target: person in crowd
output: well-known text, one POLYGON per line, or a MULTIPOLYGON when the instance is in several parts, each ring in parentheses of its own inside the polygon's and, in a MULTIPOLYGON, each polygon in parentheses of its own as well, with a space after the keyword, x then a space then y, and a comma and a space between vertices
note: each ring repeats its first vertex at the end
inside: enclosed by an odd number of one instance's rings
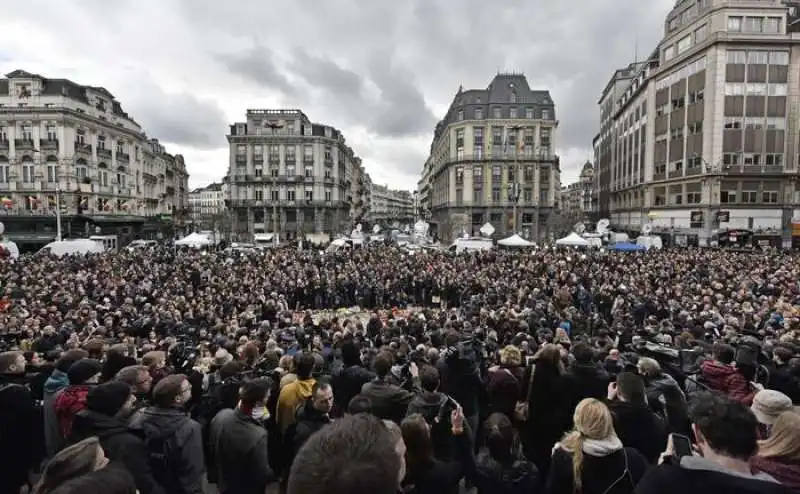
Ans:
POLYGON ((467 424, 460 406, 451 412, 451 432, 456 439, 456 459, 448 461, 441 461, 434 457, 433 445, 430 435, 430 427, 422 415, 412 415, 404 419, 401 424, 401 428, 406 450, 405 456, 406 474, 403 483, 406 490, 420 494, 429 493, 445 493, 457 494, 459 489, 459 483, 468 471, 469 459, 472 455, 472 444, 467 424))
POLYGON ((554 444, 568 431, 572 428, 572 413, 577 402, 573 377, 566 373, 559 346, 545 343, 534 356, 532 365, 528 370, 525 380, 528 385, 525 394, 529 409, 527 421, 522 425, 525 456, 535 463, 541 475, 546 478, 548 472, 554 444))
POLYGON ((788 365, 796 353, 786 346, 782 345, 774 348, 772 355, 772 366, 770 370, 770 376, 768 388, 781 392, 790 397, 794 404, 800 404, 800 379, 797 378, 792 371, 792 366, 788 365))
POLYGON ((771 435, 771 429, 775 421, 782 412, 793 410, 793 405, 791 399, 781 392, 769 389, 759 391, 755 396, 751 408, 758 422, 760 438, 765 439, 771 435))
POLYGON ((47 380, 44 387, 43 409, 44 432, 47 458, 51 457, 63 447, 63 437, 60 425, 55 410, 55 401, 58 393, 69 386, 68 369, 76 362, 88 357, 88 352, 82 349, 72 349, 65 352, 58 358, 53 372, 47 380))
POLYGON ((151 374, 153 386, 158 383, 158 381, 167 375, 168 371, 166 367, 166 354, 162 351, 155 350, 145 353, 142 358, 141 364, 148 367, 150 374, 151 374))
POLYGON ((603 402, 593 398, 588 398, 581 401, 575 409, 574 418, 574 429, 554 446, 552 461, 546 484, 546 493, 551 494, 594 493, 622 494, 634 492, 635 487, 647 470, 648 462, 636 449, 624 446, 615 432, 611 412, 603 402))
POLYGON ((458 405, 448 396, 439 391, 440 381, 438 369, 430 365, 423 365, 418 372, 421 390, 410 402, 407 411, 406 416, 421 414, 431 428, 430 434, 434 449, 434 456, 438 459, 446 461, 452 459, 454 454, 454 448, 450 421, 450 412, 458 405))
POLYGON ((112 381, 94 387, 89 391, 86 401, 86 408, 77 413, 73 422, 71 440, 78 441, 91 437, 97 437, 107 458, 122 465, 133 475, 136 487, 141 494, 164 494, 164 491, 154 478, 148 460, 149 455, 143 440, 129 429, 126 420, 135 404, 136 398, 130 386, 123 382, 112 381))
POLYGON ((298 408, 295 422, 287 433, 286 445, 294 457, 302 446, 314 434, 331 423, 330 413, 334 402, 334 391, 329 382, 319 380, 314 385, 311 396, 303 405, 298 408))
POLYGON ((284 434, 287 430, 295 421, 297 409, 311 396, 312 390, 317 380, 312 376, 315 364, 315 359, 310 353, 302 352, 295 356, 294 363, 297 376, 297 380, 285 385, 280 391, 278 399, 276 414, 276 421, 281 433, 284 434))
POLYGON ((61 437, 67 442, 70 438, 72 423, 77 412, 84 409, 87 395, 90 389, 98 383, 102 365, 98 360, 87 358, 73 363, 67 372, 70 385, 58 394, 54 403, 54 410, 59 423, 61 437))
POLYGON ((491 413, 503 413, 513 420, 516 404, 519 400, 522 387, 521 383, 524 378, 525 368, 523 364, 522 352, 515 345, 507 345, 500 352, 500 364, 489 368, 486 381, 486 393, 491 413))
POLYGON ((482 379, 481 370, 483 366, 482 357, 477 350, 476 342, 476 336, 470 322, 466 321, 461 324, 461 332, 454 328, 448 331, 445 336, 446 351, 443 357, 439 362, 438 367, 442 383, 441 390, 459 403, 469 424, 469 430, 473 433, 478 433, 480 410, 479 400, 484 393, 485 387, 482 379))
POLYGON ((25 384, 25 374, 26 362, 22 352, 11 351, 0 353, 0 464, 3 472, 0 476, 0 494, 18 494, 22 486, 28 483, 28 474, 36 461, 36 450, 31 438, 35 437, 37 429, 42 426, 37 421, 38 414, 35 409, 35 402, 32 394, 25 384))
POLYGON ((541 491, 541 480, 536 466, 524 457, 519 436, 508 416, 502 413, 492 413, 483 424, 484 447, 480 450, 474 465, 468 464, 467 471, 477 487, 478 494, 491 494, 499 492, 511 494, 534 494, 541 491))
POLYGON ((403 440, 382 421, 370 414, 347 415, 312 436, 300 450, 294 460, 288 480, 287 494, 346 494, 359 493, 382 494, 397 494, 400 483, 405 476, 405 445, 403 440))
POLYGON ((768 474, 795 492, 800 492, 800 414, 793 410, 782 412, 773 422, 770 435, 768 438, 759 442, 758 454, 750 458, 750 463, 755 471, 768 474))
POLYGON ((210 428, 210 444, 215 462, 217 483, 220 494, 233 494, 264 493, 268 484, 277 478, 270 467, 268 455, 268 436, 263 424, 267 412, 266 405, 271 385, 268 379, 256 379, 243 384, 240 391, 240 400, 235 409, 223 409, 212 420, 210 428))
POLYGON ((153 379, 147 367, 142 365, 130 365, 119 370, 114 377, 114 380, 127 384, 131 387, 136 398, 137 405, 142 406, 150 402, 150 394, 152 389, 153 379))
POLYGON ((637 449, 650 463, 655 464, 663 450, 667 438, 664 424, 658 416, 648 407, 644 384, 640 376, 630 372, 623 372, 617 376, 616 382, 609 385, 607 398, 612 415, 614 428, 618 437, 625 446, 637 449))
POLYGON ((133 417, 131 427, 143 435, 148 452, 150 465, 156 482, 164 488, 167 494, 203 494, 203 478, 205 471, 203 452, 202 432, 199 424, 186 415, 185 407, 191 398, 192 387, 185 375, 173 374, 162 378, 153 388, 153 406, 147 408, 133 417))
POLYGON ((580 342, 575 344, 572 350, 572 354, 575 360, 570 367, 570 372, 575 379, 576 385, 576 399, 590 398, 603 399, 605 398, 610 379, 609 374, 595 362, 595 353, 591 346, 585 342, 580 342))
POLYGON ((137 490, 137 486, 131 474, 124 468, 112 465, 109 467, 94 471, 68 481, 61 484, 52 490, 49 494, 96 494, 101 492, 104 494, 137 494, 142 491, 137 490))
POLYGON ((105 358, 103 362, 101 371, 100 382, 107 382, 113 379, 120 370, 131 365, 136 365, 136 359, 128 355, 129 351, 128 345, 120 343, 113 345, 107 350, 105 358))
POLYGON ((372 412, 371 400, 367 397, 359 394, 353 397, 350 401, 347 408, 347 414, 352 415, 362 413, 366 413, 371 414, 372 412))
POLYGON ((63 449, 50 459, 43 471, 41 477, 34 490, 34 494, 50 494, 59 486, 64 483, 95 471, 105 468, 109 462, 98 438, 90 437, 63 449))
POLYGON ((713 390, 719 391, 749 406, 751 404, 757 390, 736 367, 734 363, 736 351, 732 346, 719 342, 713 345, 712 353, 713 359, 705 361, 701 368, 703 381, 713 390))
POLYGON ((360 393, 363 385, 375 379, 375 374, 362 366, 361 355, 359 347, 352 341, 345 341, 341 347, 341 353, 343 368, 333 376, 332 383, 335 390, 337 416, 342 414, 347 409, 348 405, 353 398, 360 393))
POLYGON ((668 431, 687 435, 689 431, 688 406, 685 395, 677 381, 670 375, 662 371, 661 365, 655 359, 648 357, 641 357, 637 363, 637 369, 645 384, 647 401, 651 409, 665 419, 668 431))
MULTIPOLYGON (((362 386, 361 394, 369 399, 371 403, 372 413, 379 418, 392 421, 399 424, 405 416, 409 405, 415 397, 415 393, 390 382, 390 375, 392 367, 392 355, 382 351, 373 361, 373 366, 376 376, 372 381, 367 383, 362 386)), ((415 389, 419 390, 419 369, 414 361, 408 364, 408 371, 415 389)))
POLYGON ((758 452, 757 420, 751 411, 740 401, 718 393, 702 393, 695 398, 690 409, 690 417, 700 456, 692 455, 678 456, 671 446, 664 451, 664 460, 658 467, 650 470, 637 486, 637 494, 652 494, 682 492, 710 492, 775 494, 792 492, 770 475, 754 470, 749 462, 758 452))

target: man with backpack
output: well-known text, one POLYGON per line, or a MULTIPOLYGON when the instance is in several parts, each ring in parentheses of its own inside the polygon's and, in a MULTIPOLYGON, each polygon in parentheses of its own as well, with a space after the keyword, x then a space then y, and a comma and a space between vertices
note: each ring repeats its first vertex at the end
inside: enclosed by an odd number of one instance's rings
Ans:
POLYGON ((131 428, 141 431, 148 451, 150 465, 156 480, 168 494, 203 494, 205 468, 203 453, 201 425, 188 417, 185 411, 186 404, 190 401, 192 387, 185 375, 177 374, 163 377, 153 389, 153 406, 145 409, 133 418, 131 428))

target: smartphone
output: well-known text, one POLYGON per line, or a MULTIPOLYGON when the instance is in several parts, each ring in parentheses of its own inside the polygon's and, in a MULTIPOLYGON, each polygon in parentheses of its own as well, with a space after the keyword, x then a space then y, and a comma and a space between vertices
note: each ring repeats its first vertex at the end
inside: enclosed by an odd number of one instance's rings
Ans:
POLYGON ((668 436, 672 446, 672 455, 677 458, 681 458, 685 456, 690 456, 693 454, 692 445, 690 440, 687 436, 673 433, 668 436))

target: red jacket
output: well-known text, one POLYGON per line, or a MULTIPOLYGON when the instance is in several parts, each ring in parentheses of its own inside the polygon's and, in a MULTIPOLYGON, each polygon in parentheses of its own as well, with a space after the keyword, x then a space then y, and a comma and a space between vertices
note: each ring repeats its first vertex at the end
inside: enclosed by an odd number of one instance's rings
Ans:
POLYGON ((747 381, 743 375, 732 366, 709 360, 703 363, 701 367, 702 375, 706 383, 714 390, 724 393, 733 399, 741 402, 749 406, 752 404, 754 397, 758 390, 747 381))
POLYGON ((66 439, 70 437, 73 422, 75 417, 78 412, 86 408, 86 400, 90 387, 86 385, 76 385, 74 386, 69 386, 59 393, 55 400, 54 407, 59 424, 60 430, 63 438, 66 439))

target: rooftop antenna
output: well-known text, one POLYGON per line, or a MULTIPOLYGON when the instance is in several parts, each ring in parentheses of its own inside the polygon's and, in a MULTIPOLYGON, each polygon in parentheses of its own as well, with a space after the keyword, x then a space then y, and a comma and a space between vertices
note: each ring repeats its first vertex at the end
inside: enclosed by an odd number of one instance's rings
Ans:
POLYGON ((634 52, 634 62, 638 62, 638 34, 635 35, 634 52))

